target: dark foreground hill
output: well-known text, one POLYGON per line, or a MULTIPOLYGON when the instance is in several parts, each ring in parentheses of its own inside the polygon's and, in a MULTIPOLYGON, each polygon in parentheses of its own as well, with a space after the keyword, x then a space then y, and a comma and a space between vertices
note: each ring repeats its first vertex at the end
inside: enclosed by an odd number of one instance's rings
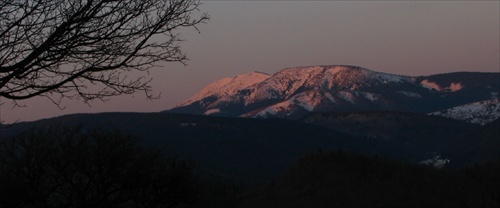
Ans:
MULTIPOLYGON (((472 144, 475 149, 496 151, 500 155, 500 146, 491 146, 481 145, 481 147, 473 145, 480 143, 479 138, 469 136, 478 130, 479 126, 461 121, 435 116, 430 116, 422 114, 403 112, 373 111, 362 111, 358 112, 341 112, 319 113, 312 113, 301 119, 302 122, 321 126, 340 132, 363 138, 380 141, 386 144, 384 147, 389 148, 398 148, 400 152, 392 151, 397 154, 390 157, 396 159, 401 159, 407 161, 418 162, 418 156, 426 154, 429 158, 438 157, 442 157, 444 152, 448 153, 446 157, 451 158, 452 163, 459 164, 465 161, 459 152, 452 153, 448 150, 452 147, 457 148, 470 148, 472 144), (400 158, 403 156, 409 156, 413 154, 416 157, 410 158, 400 158), (405 155, 400 153, 405 151, 405 155)), ((500 156, 493 158, 500 159, 500 156)))
POLYGON ((443 154, 446 155, 456 155, 456 164, 453 160, 449 165, 453 167, 462 166, 468 166, 480 163, 484 161, 496 160, 500 160, 500 118, 471 133, 459 139, 451 145, 448 151, 443 154))
MULTIPOLYGON (((143 149, 136 138, 114 131, 106 130, 104 124, 97 128, 88 125, 84 127, 70 128, 45 128, 41 130, 29 131, 14 138, 0 139, 0 207, 163 207, 149 204, 154 203, 169 205, 177 204, 176 208, 239 207, 498 207, 499 203, 498 195, 500 184, 500 162, 492 162, 463 169, 440 169, 398 161, 385 159, 379 156, 369 156, 338 151, 330 151, 320 150, 301 159, 280 177, 260 188, 246 183, 235 183, 234 178, 199 178, 206 175, 209 169, 200 169, 193 175, 192 166, 180 159, 167 157, 153 149, 143 149)), ((266 153, 267 160, 282 161, 266 153)), ((222 157, 222 163, 228 165, 222 157)))
MULTIPOLYGON (((32 122, 18 123, 2 129, 0 138, 8 137, 31 128, 42 128, 59 126, 84 125, 84 129, 96 126, 102 128, 116 128, 127 133, 140 137, 146 146, 152 146, 164 149, 170 153, 192 161, 199 166, 200 170, 208 175, 250 183, 268 181, 280 175, 303 155, 319 151, 337 150, 341 149, 346 152, 352 152, 368 155, 377 155, 412 163, 417 163, 440 155, 453 162, 458 166, 463 166, 461 153, 473 151, 479 152, 495 146, 484 145, 474 146, 476 142, 473 137, 462 138, 461 136, 471 135, 480 126, 437 117, 409 114, 402 114, 401 120, 408 119, 413 126, 406 126, 399 132, 397 128, 382 133, 388 133, 390 139, 366 137, 355 133, 360 125, 354 122, 349 128, 354 131, 347 131, 341 132, 317 125, 305 124, 298 121, 270 119, 229 118, 163 113, 102 113, 100 114, 78 114, 64 116, 32 122), (429 125, 435 125, 434 129, 428 129, 429 125), (405 134, 409 137, 399 137, 405 134), (433 131, 436 135, 430 136, 433 131), (448 149, 453 146, 453 150, 448 149)), ((372 129, 376 129, 378 125, 384 124, 391 125, 391 115, 400 115, 386 112, 385 119, 378 123, 373 123, 372 129)), ((479 163, 498 158, 499 157, 479 157, 474 163, 479 163)), ((495 141, 492 137, 486 134, 485 138, 495 141)), ((358 131, 368 132, 362 129, 358 131)), ((409 122, 400 121, 404 124, 409 122)), ((498 150, 494 149, 493 154, 498 150)))
POLYGON ((2 132, 2 137, 7 137, 30 128, 71 125, 82 125, 86 128, 97 126, 101 128, 115 128, 142 138, 144 145, 162 148, 170 153, 191 161, 200 166, 204 173, 234 180, 249 182, 267 181, 278 176, 294 163, 297 159, 306 154, 318 151, 318 149, 343 149, 356 152, 368 152, 375 143, 366 142, 362 139, 342 133, 335 132, 319 126, 307 125, 298 122, 282 120, 264 120, 233 118, 222 118, 202 116, 161 113, 104 113, 100 114, 76 114, 26 123, 20 123, 10 126, 2 132))
POLYGON ((466 169, 456 170, 443 170, 409 164, 405 164, 375 157, 369 158, 364 156, 348 154, 341 152, 316 153, 305 157, 304 157, 282 176, 262 190, 254 192, 246 198, 241 207, 313 207, 317 208, 328 207, 477 207, 500 207, 500 199, 498 195, 500 191, 500 161, 466 169))

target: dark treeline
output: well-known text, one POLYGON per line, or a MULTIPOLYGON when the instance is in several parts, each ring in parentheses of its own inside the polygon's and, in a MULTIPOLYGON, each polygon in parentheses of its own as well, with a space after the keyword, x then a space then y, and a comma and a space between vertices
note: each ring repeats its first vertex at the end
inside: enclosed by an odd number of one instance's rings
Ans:
POLYGON ((116 130, 97 128, 68 127, 35 129, 0 141, 0 207, 42 207, 46 208, 59 207, 170 207, 190 208, 207 207, 498 207, 500 203, 500 162, 484 163, 465 168, 443 170, 425 166, 394 161, 375 156, 366 156, 340 151, 319 150, 319 152, 304 156, 286 172, 271 182, 263 185, 246 183, 232 180, 196 169, 196 161, 190 162, 165 154, 165 150, 144 147, 139 139, 116 130))
POLYGON ((98 128, 68 127, 64 128, 46 128, 34 129, 16 136, 0 140, 0 208, 26 207, 41 208, 72 207, 123 207, 138 208, 161 207, 172 207, 185 203, 191 202, 197 194, 198 186, 193 168, 188 162, 172 157, 166 157, 161 150, 149 148, 143 148, 138 138, 124 134, 117 130, 105 130, 98 128))
POLYGON ((392 207, 499 207, 500 201, 500 161, 487 163, 459 169, 437 169, 432 167, 403 163, 374 156, 369 157, 337 151, 312 154, 304 157, 300 160, 283 175, 261 190, 255 191, 243 202, 242 207, 392 207))

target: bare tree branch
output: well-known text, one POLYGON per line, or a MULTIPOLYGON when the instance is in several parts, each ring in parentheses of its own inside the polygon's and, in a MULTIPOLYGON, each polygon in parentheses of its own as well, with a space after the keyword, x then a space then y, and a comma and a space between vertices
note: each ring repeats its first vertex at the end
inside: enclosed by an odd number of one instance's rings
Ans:
POLYGON ((80 99, 86 102, 97 99, 103 100, 108 97, 124 94, 130 94, 140 91, 144 92, 148 98, 152 98, 150 83, 151 79, 141 76, 136 77, 128 76, 133 71, 145 72, 159 62, 178 62, 184 64, 188 59, 178 46, 181 41, 177 29, 191 27, 197 30, 196 26, 201 23, 205 23, 209 18, 207 14, 199 14, 200 1, 196 0, 82 0, 0 0, 0 96, 13 100, 21 100, 39 96, 56 96, 60 98, 52 99, 54 103, 63 98, 80 99))

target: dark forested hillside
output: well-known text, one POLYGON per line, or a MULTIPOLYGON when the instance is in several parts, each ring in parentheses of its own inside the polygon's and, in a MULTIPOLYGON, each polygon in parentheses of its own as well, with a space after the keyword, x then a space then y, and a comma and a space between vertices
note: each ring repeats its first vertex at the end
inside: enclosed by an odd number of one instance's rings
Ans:
MULTIPOLYGON (((404 160, 418 162, 418 156, 426 154, 430 158, 440 155, 447 151, 451 146, 459 141, 465 136, 477 130, 480 126, 464 122, 435 116, 430 116, 423 114, 400 112, 376 111, 364 111, 360 112, 341 112, 319 113, 312 113, 301 119, 302 122, 322 126, 337 131, 372 140, 376 140, 385 143, 387 148, 394 148, 392 158, 399 159, 403 156, 409 156, 413 154, 414 158, 405 158, 404 160), (400 153, 405 151, 405 155, 400 153)), ((455 161, 455 155, 448 153, 447 158, 455 161)), ((470 140, 466 140, 456 147, 466 145, 470 140)))
POLYGON ((492 122, 477 130, 471 133, 464 136, 455 142, 451 144, 449 149, 444 155, 455 155, 456 159, 455 161, 451 161, 450 166, 454 167, 467 166, 473 165, 487 161, 496 160, 500 160, 500 119, 496 119, 498 120, 492 122))
POLYGON ((319 126, 307 125, 298 122, 283 120, 264 120, 233 118, 228 118, 160 113, 104 113, 100 114, 78 114, 26 123, 15 124, 2 131, 2 138, 30 128, 71 125, 83 125, 86 129, 97 125, 101 128, 117 128, 127 133, 140 137, 145 145, 162 148, 170 153, 195 162, 202 169, 213 175, 247 181, 267 181, 279 175, 304 154, 314 152, 320 149, 343 149, 358 152, 369 152, 374 144, 346 134, 335 132, 319 126))
MULTIPOLYGON (((267 181, 279 175, 303 155, 320 150, 336 150, 341 149, 347 152, 353 152, 369 155, 378 155, 412 163, 416 163, 440 155, 446 159, 450 159, 455 165, 462 166, 468 163, 462 157, 464 151, 480 155, 484 154, 481 148, 495 145, 489 141, 496 137, 485 134, 485 142, 480 142, 475 146, 470 144, 475 141, 464 136, 473 134, 479 126, 447 119, 416 114, 377 112, 363 112, 365 113, 314 114, 304 119, 307 124, 296 121, 273 119, 258 119, 228 118, 162 113, 120 113, 78 114, 11 125, 2 129, 0 137, 5 138, 34 127, 43 127, 73 125, 83 125, 86 129, 97 125, 101 128, 116 128, 139 137, 146 146, 160 147, 170 153, 192 161, 211 174, 243 181, 267 181)), ((488 161, 495 157, 476 156, 475 162, 488 161)))
POLYGON ((499 146, 499 120, 483 127, 439 117, 408 113, 382 112, 354 112, 350 113, 324 113, 312 114, 300 121, 269 119, 230 118, 162 113, 110 113, 70 115, 30 122, 24 122, 2 127, 0 136, 2 140, 32 129, 44 129, 77 126, 84 133, 96 128, 109 131, 115 129, 139 138, 138 144, 164 150, 168 156, 177 155, 180 159, 191 161, 202 182, 200 196, 187 207, 235 207, 239 205, 246 207, 389 207, 426 207, 443 206, 454 207, 467 206, 494 207, 498 205, 499 182, 498 175, 500 164, 492 161, 500 161, 499 146), (466 169, 439 169, 416 164, 439 155, 451 161, 450 167, 469 167, 466 169), (257 191, 248 188, 269 183, 257 191))
POLYGON ((254 192, 243 202, 241 207, 313 207, 317 208, 326 207, 498 207, 500 203, 498 196, 500 184, 500 162, 486 164, 472 168, 457 170, 443 170, 409 164, 405 164, 375 157, 368 157, 340 152, 315 153, 304 157, 282 176, 262 190, 254 192))

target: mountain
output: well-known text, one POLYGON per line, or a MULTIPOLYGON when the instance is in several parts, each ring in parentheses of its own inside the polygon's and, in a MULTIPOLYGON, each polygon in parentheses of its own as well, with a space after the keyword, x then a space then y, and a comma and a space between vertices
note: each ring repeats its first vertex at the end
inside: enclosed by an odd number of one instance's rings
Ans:
POLYGON ((231 96, 237 93, 237 92, 255 84, 261 82, 270 77, 270 75, 264 73, 258 72, 254 72, 246 74, 239 75, 233 78, 226 78, 222 79, 210 84, 194 95, 185 101, 178 106, 188 106, 197 103, 201 107, 210 110, 204 111, 195 111, 198 109, 192 109, 198 114, 202 113, 206 115, 215 114, 221 114, 221 112, 215 107, 219 105, 224 105, 224 103, 233 102, 239 98, 237 97, 231 96))
MULTIPOLYGON (((471 134, 480 127, 477 125, 472 125, 466 122, 440 117, 414 113, 400 112, 370 111, 359 111, 357 112, 340 112, 318 113, 312 113, 299 120, 305 123, 322 126, 340 132, 371 140, 377 140, 384 144, 379 148, 386 149, 392 149, 390 157, 394 159, 409 161, 416 163, 422 161, 422 156, 426 156, 426 159, 442 157, 444 153, 447 153, 451 144, 455 143, 466 135, 471 134)), ((476 141, 472 138, 467 138, 462 145, 467 146, 476 141)), ((459 157, 455 154, 446 154, 447 158, 441 158, 444 160, 452 158, 455 163, 454 158, 459 157)))
POLYGON ((234 78, 225 78, 207 86, 194 96, 168 112, 199 114, 216 114, 235 117, 279 118, 298 119, 311 112, 350 111, 368 110, 387 111, 400 111, 424 113, 429 113, 443 110, 468 103, 476 102, 498 97, 500 89, 499 73, 485 73, 463 72, 414 77, 384 73, 354 66, 334 65, 330 66, 319 66, 287 68, 271 76, 267 75, 261 75, 257 72, 238 76, 234 78), (233 84, 238 80, 245 84, 233 84))
POLYGON ((500 118, 500 101, 497 97, 493 99, 466 104, 447 109, 431 113, 428 115, 433 115, 445 117, 468 122, 478 124, 484 125, 493 121, 500 118))

